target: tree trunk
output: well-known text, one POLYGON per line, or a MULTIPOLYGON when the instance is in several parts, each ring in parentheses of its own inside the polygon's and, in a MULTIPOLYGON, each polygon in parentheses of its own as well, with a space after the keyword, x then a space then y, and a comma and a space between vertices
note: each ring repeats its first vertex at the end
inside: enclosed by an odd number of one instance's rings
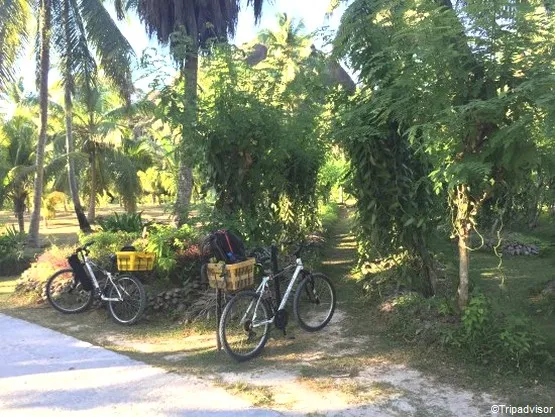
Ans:
POLYGON ((469 255, 468 246, 469 240, 468 236, 463 235, 459 235, 458 238, 459 260, 459 284, 457 292, 457 305, 461 311, 465 308, 468 302, 469 294, 469 255))
POLYGON ((476 215, 477 208, 471 200, 469 193, 469 189, 467 185, 458 185, 456 193, 455 203, 457 214, 456 212, 455 226, 458 239, 459 261, 459 285, 457 291, 457 305, 461 311, 465 308, 468 302, 469 294, 469 253, 468 248, 470 233, 472 226, 472 218, 476 215))
MULTIPOLYGON (((72 120, 72 99, 73 79, 71 69, 68 65, 65 69, 65 76, 66 77, 64 102, 65 108, 66 139, 67 164, 69 187, 71 197, 81 232, 88 233, 92 231, 89 223, 84 213, 80 200, 77 181, 75 175, 74 161, 72 155, 74 151, 73 125, 72 120)), ((64 4, 64 17, 66 44, 66 53, 68 56, 72 53, 71 48, 71 44, 69 40, 71 35, 69 21, 69 5, 67 1, 64 4)))
POLYGON ((124 200, 124 207, 126 212, 130 214, 136 213, 137 211, 137 203, 136 198, 133 197, 132 199, 128 200, 124 200))
POLYGON ((17 211, 16 213, 18 224, 20 234, 21 233, 25 233, 24 222, 24 212, 22 211, 17 211))
POLYGON ((177 184, 177 192, 175 208, 176 221, 178 225, 184 224, 187 218, 187 208, 190 202, 193 185, 193 176, 192 169, 189 165, 190 161, 187 157, 187 144, 196 132, 197 110, 197 89, 198 67, 198 46, 192 45, 192 52, 188 54, 184 65, 183 72, 185 79, 185 122, 183 126, 182 141, 180 145, 179 160, 179 166, 177 184))
POLYGON ((93 144, 93 148, 89 155, 91 181, 90 188, 90 194, 88 215, 88 219, 89 223, 94 223, 95 219, 96 195, 96 152, 93 144))
POLYGON ((13 196, 14 207, 14 211, 17 218, 19 230, 20 233, 25 233, 24 222, 25 203, 26 195, 22 197, 13 196))
POLYGON ((422 265, 422 276, 421 281, 418 285, 422 293, 426 297, 431 297, 436 294, 437 284, 437 276, 433 258, 427 248, 426 243, 422 237, 419 237, 416 246, 422 265))
POLYGON ((36 247, 40 246, 39 235, 44 172, 44 162, 45 146, 47 137, 48 117, 48 76, 50 60, 49 52, 50 48, 51 26, 51 0, 41 0, 40 15, 40 88, 39 94, 40 100, 40 129, 36 154, 36 170, 34 186, 33 211, 31 217, 29 231, 29 245, 36 247))

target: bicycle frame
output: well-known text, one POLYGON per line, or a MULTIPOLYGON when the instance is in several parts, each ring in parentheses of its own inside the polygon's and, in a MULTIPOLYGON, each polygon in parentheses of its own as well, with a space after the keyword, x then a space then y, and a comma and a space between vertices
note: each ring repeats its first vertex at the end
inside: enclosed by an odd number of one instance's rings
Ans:
MULTIPOLYGON (((258 327, 273 323, 275 319, 275 313, 271 319, 260 322, 256 322, 256 313, 263 294, 266 288, 268 288, 268 282, 282 274, 294 265, 290 265, 277 274, 263 277, 261 283, 256 290, 256 292, 259 296, 256 302, 253 320, 252 327, 258 327)), ((287 302, 294 285, 300 273, 304 268, 301 258, 297 258, 295 264, 295 270, 287 288, 279 304, 278 311, 284 308, 287 302)), ((247 317, 253 305, 251 302, 241 321, 241 324, 245 322, 247 317)))
POLYGON ((91 279, 96 292, 100 294, 100 299, 103 301, 122 301, 122 295, 119 289, 115 284, 113 278, 113 274, 103 269, 97 265, 84 253, 82 255, 83 257, 85 269, 87 273, 91 279), (113 298, 107 297, 103 294, 95 274, 93 270, 93 267, 99 270, 106 275, 108 279, 104 287, 105 289, 109 282, 115 288, 118 294, 118 298, 113 298))

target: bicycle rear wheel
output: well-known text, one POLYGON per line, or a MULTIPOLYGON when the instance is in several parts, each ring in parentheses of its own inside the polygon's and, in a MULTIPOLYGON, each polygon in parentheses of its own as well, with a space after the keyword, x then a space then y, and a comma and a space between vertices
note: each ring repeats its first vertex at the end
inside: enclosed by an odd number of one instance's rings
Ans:
POLYGON ((81 283, 75 281, 74 273, 72 269, 64 269, 58 271, 47 280, 46 287, 46 295, 49 302, 55 309, 63 313, 69 314, 78 313, 84 311, 90 307, 93 301, 93 292, 82 289, 81 283))
POLYGON ((113 299, 122 298, 118 301, 108 300, 108 309, 112 317, 117 323, 125 325, 131 325, 137 322, 141 317, 146 307, 147 300, 144 288, 141 282, 135 277, 131 275, 122 275, 114 279, 114 285, 111 285, 108 294, 108 298, 113 299))
POLYGON ((297 289, 294 300, 294 313, 300 326, 305 330, 310 332, 320 330, 328 324, 332 317, 335 309, 336 301, 335 289, 327 276, 321 273, 310 273, 301 281, 297 289))
POLYGON ((267 304, 266 300, 260 298, 260 295, 253 291, 243 291, 236 294, 227 304, 223 311, 219 329, 219 334, 222 345, 227 354, 237 361, 242 362, 255 357, 261 352, 268 338, 270 326, 270 308, 267 304))

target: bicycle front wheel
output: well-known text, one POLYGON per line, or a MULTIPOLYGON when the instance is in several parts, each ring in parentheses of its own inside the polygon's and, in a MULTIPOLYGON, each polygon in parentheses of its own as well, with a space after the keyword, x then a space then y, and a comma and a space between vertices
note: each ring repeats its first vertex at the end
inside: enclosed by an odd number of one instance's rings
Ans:
POLYGON ((312 273, 307 275, 300 283, 297 289, 294 300, 294 313, 300 326, 305 330, 310 332, 320 330, 328 324, 332 317, 335 309, 336 301, 336 295, 335 290, 331 282, 327 276, 321 273, 312 273))
POLYGON ((49 302, 55 309, 63 313, 69 314, 82 312, 91 306, 93 299, 93 292, 83 289, 80 283, 75 280, 73 269, 64 269, 58 271, 47 280, 46 287, 46 295, 49 302))
POLYGON ((236 294, 227 304, 223 311, 219 329, 219 336, 223 347, 227 354, 237 361, 242 362, 255 357, 261 352, 268 338, 270 326, 270 308, 267 304, 266 300, 262 299, 259 294, 253 291, 244 291, 236 294))
POLYGON ((123 275, 114 279, 114 284, 110 286, 108 293, 108 309, 115 322, 125 325, 131 325, 137 322, 141 317, 146 307, 147 302, 144 288, 142 284, 136 277, 129 275, 123 275))

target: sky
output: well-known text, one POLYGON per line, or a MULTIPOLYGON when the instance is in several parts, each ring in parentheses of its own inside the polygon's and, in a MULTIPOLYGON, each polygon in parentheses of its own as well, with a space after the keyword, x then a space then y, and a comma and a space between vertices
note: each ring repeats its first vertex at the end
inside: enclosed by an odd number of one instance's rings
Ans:
MULTIPOLYGON (((242 0, 236 35, 231 41, 238 46, 253 39, 258 31, 265 29, 277 29, 277 13, 285 13, 294 18, 303 20, 307 32, 311 33, 324 26, 329 26, 331 30, 336 30, 344 7, 340 7, 328 19, 327 12, 330 0, 266 0, 262 12, 262 17, 258 25, 255 25, 252 8, 246 8, 246 0, 242 0)), ((117 23, 120 29, 135 50, 136 54, 139 58, 145 48, 156 48, 160 51, 168 53, 157 43, 156 39, 149 39, 143 26, 136 15, 130 15, 123 21, 117 23)), ((27 90, 31 91, 35 90, 35 58, 29 46, 29 51, 20 61, 21 74, 24 80, 24 84, 27 90)), ((56 69, 52 68, 50 75, 51 84, 59 79, 56 69)), ((315 39, 315 45, 321 49, 327 49, 321 39, 315 39)), ((108 8, 114 17, 113 8, 108 4, 108 8)), ((146 87, 143 82, 142 88, 146 87)))

